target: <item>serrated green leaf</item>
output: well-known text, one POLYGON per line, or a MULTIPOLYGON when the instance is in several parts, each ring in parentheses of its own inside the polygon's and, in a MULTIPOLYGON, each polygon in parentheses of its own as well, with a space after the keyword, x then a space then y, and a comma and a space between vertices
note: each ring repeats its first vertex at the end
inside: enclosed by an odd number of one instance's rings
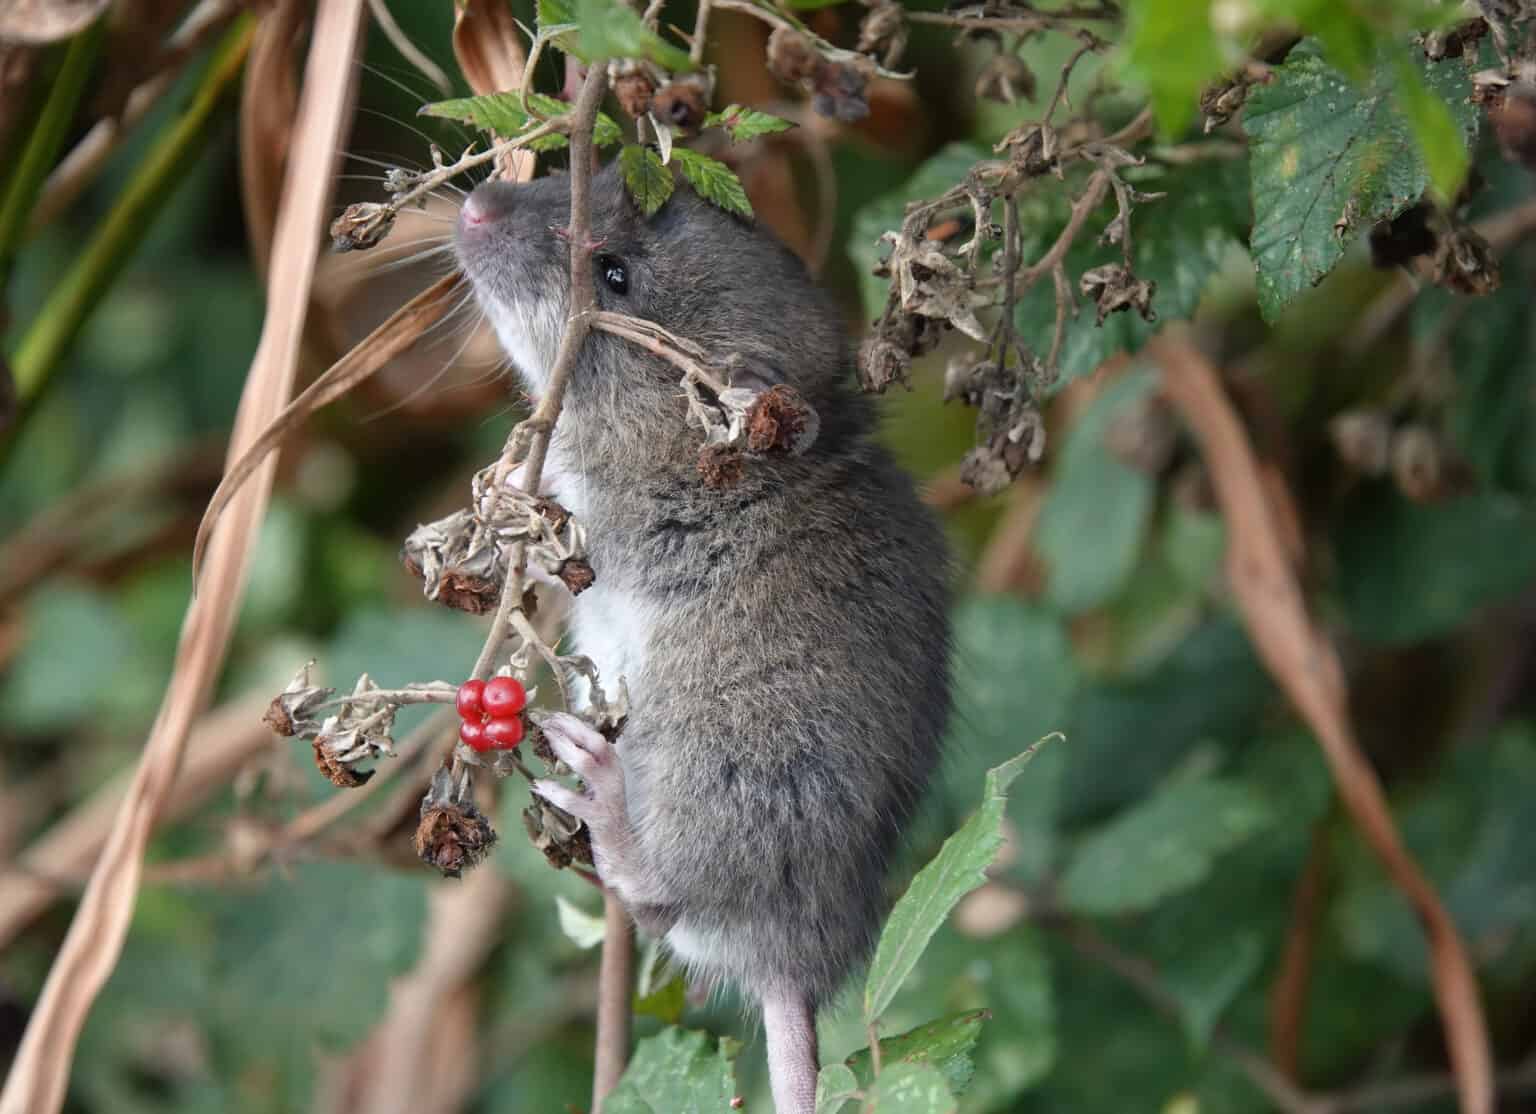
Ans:
MULTIPOLYGON (((530 92, 527 99, 531 113, 523 110, 520 93, 499 92, 479 96, 434 102, 421 107, 420 114, 461 121, 509 139, 547 119, 558 117, 571 109, 569 104, 554 97, 530 92)), ((601 148, 611 145, 623 138, 619 125, 610 117, 600 111, 594 121, 594 143, 601 148)), ((542 152, 564 148, 569 141, 563 134, 549 134, 534 140, 527 145, 529 149, 542 152)))
POLYGON ((944 1076, 936 1069, 925 1064, 903 1063, 884 1069, 879 1078, 867 1093, 864 1109, 872 1114, 954 1114, 958 1109, 957 1102, 946 1086, 944 1076))
POLYGON ((622 148, 619 158, 620 167, 628 192, 646 216, 654 214, 671 195, 674 188, 672 174, 654 151, 636 144, 628 144, 622 148))
POLYGON ((673 160, 695 191, 706 200, 726 210, 748 218, 753 217, 753 210, 737 175, 725 164, 691 149, 678 147, 673 150, 673 160))
POLYGON ((603 1103, 605 1114, 719 1114, 730 1109, 730 1103, 737 1093, 733 1062, 740 1046, 727 1038, 717 1041, 705 1032, 673 1027, 640 1041, 620 1082, 603 1103))
MULTIPOLYGON (((880 1039, 882 1067, 888 1067, 897 1063, 924 1063, 937 1068, 944 1077, 948 1090, 955 1095, 963 1094, 974 1073, 973 1053, 982 1031, 983 1024, 991 1015, 989 1010, 972 1010, 936 1020, 900 1035, 880 1039)), ((869 1087, 874 1082, 870 1052, 867 1048, 854 1053, 846 1062, 861 1089, 869 1087)))
POLYGON ((620 0, 576 0, 574 18, 578 28, 574 41, 562 35, 562 47, 583 60, 594 63, 615 58, 644 58, 672 72, 689 72, 696 68, 688 53, 667 42, 645 25, 640 14, 620 0))
POLYGON ((704 121, 704 127, 724 127, 734 142, 740 142, 766 135, 785 131, 796 126, 793 122, 756 110, 732 103, 721 111, 709 114, 704 121))
POLYGON ((536 8, 538 25, 541 31, 558 26, 576 24, 575 6, 568 0, 538 0, 536 8))
POLYGON ((1145 801, 1130 808, 1085 838, 1070 858, 1061 882, 1060 896, 1065 906, 1080 913, 1110 915, 1149 909, 1167 897, 1193 887, 1207 877, 1218 857, 1272 823, 1275 814, 1265 797, 1246 784, 1209 778, 1168 783, 1145 801))
POLYGON ((1120 590, 1135 567, 1154 499, 1155 483, 1151 476, 1126 464, 1109 449, 1108 439, 1113 424, 1139 404, 1154 386, 1153 376, 1144 370, 1123 377, 1095 400, 1071 431, 1036 527, 1036 547, 1049 568, 1046 603, 1070 616, 1106 603, 1120 590))
POLYGON ((1261 967, 1264 957, 1263 935, 1258 929, 1240 929, 1233 925, 1220 942, 1209 947, 1183 949, 1176 962, 1162 964, 1159 969, 1166 987, 1178 1006, 1179 1018, 1192 1047, 1203 1053, 1220 1018, 1261 967))
POLYGON ((1006 804, 1006 790, 1050 735, 987 773, 981 806, 916 876, 894 908, 880 937, 866 982, 863 1018, 872 1025, 882 1014, 916 964, 929 941, 962 897, 985 882, 985 870, 992 862, 1002 842, 1001 824, 1006 804))
POLYGON ((1393 52, 1414 49, 1403 45, 1379 58, 1361 85, 1351 82, 1314 52, 1299 48, 1273 72, 1273 82, 1253 88, 1243 120, 1251 140, 1251 191, 1256 222, 1251 243, 1257 269, 1259 305, 1266 318, 1273 320, 1296 296, 1327 275, 1361 232, 1415 204, 1431 183, 1430 171, 1397 92, 1405 87, 1399 73, 1405 67, 1423 77, 1424 91, 1408 93, 1410 107, 1435 148, 1431 153, 1439 173, 1448 181, 1457 159, 1444 134, 1444 123, 1422 98, 1431 96, 1445 106, 1459 128, 1459 146, 1464 149, 1476 134, 1476 111, 1466 102, 1471 88, 1466 68, 1457 63, 1402 63, 1393 52))
POLYGON ((818 1075, 815 1104, 816 1114, 839 1114, 845 1105, 858 1092, 858 1084, 852 1071, 843 1064, 829 1064, 822 1068, 818 1075))

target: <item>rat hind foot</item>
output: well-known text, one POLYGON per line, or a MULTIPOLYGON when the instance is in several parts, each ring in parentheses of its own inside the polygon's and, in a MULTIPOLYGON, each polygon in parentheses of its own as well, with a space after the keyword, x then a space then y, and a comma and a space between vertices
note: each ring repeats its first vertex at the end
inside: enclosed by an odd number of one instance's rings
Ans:
POLYGON ((646 892, 639 868, 638 850, 627 810, 623 767, 613 745, 601 733, 576 716, 566 713, 556 713, 543 717, 539 724, 558 758, 573 770, 586 786, 579 792, 550 779, 541 779, 532 786, 537 793, 585 823, 591 834, 596 870, 601 880, 630 906, 653 902, 656 898, 646 892))

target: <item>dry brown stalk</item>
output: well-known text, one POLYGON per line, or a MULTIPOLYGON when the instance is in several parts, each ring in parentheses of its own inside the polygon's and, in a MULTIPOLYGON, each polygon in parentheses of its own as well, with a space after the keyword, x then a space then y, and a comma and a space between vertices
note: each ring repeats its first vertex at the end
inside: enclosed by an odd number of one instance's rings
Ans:
MULTIPOLYGON (((201 591, 187 609, 170 684, 132 781, 23 1037, 0 1100, 2 1114, 54 1114, 61 1107, 79 1034, 94 1000, 116 965, 134 908, 148 838, 171 793, 192 724, 205 703, 227 650, 256 537, 270 491, 274 468, 269 461, 235 500, 212 542, 201 591)), ((305 313, 332 181, 335 158, 350 106, 349 92, 360 28, 361 0, 335 0, 317 13, 292 157, 277 224, 266 320, 237 413, 230 457, 235 460, 281 410, 292 392, 305 313)))
POLYGON ((1459 932, 1432 885, 1401 840, 1378 777, 1361 750, 1351 725, 1344 673, 1335 646, 1311 617, 1289 558, 1271 497, 1290 495, 1264 483, 1256 455, 1214 368, 1196 347, 1187 328, 1172 328, 1154 341, 1150 351, 1163 369, 1163 392, 1184 415, 1199 442, 1228 530, 1227 576, 1249 634, 1262 660, 1318 739, 1338 791, 1354 823, 1416 913, 1427 935, 1435 993, 1463 1114, 1492 1114, 1494 1093, 1493 1060, 1474 967, 1459 932))

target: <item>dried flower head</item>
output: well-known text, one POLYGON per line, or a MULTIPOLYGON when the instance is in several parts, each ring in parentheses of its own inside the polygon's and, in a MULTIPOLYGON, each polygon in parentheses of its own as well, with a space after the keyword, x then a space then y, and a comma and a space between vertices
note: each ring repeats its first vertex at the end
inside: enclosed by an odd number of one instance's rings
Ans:
POLYGON ((1462 294, 1481 295, 1497 290, 1501 282, 1501 273, 1498 261, 1486 240, 1470 227, 1458 223, 1439 239, 1434 255, 1432 276, 1436 284, 1462 294))
POLYGON ((861 53, 880 55, 882 64, 888 68, 896 66, 905 49, 908 38, 908 31, 904 8, 895 0, 875 0, 862 21, 856 49, 861 53))
POLYGON ((652 97, 657 87, 656 78, 649 64, 637 59, 617 59, 609 62, 609 80, 616 99, 622 111, 631 117, 638 119, 650 111, 652 97))
POLYGON ((310 735, 319 730, 321 724, 312 714, 335 695, 334 689, 312 685, 310 673, 315 661, 311 658, 294 676, 287 686, 271 703, 263 716, 263 721, 281 736, 310 735))
POLYGON ((421 804, 420 819, 414 839, 415 851, 423 861, 450 877, 459 877, 463 870, 473 867, 486 857, 498 838, 487 818, 478 810, 472 799, 472 782, 468 769, 456 777, 445 763, 434 774, 427 793, 421 804))
POLYGON ((1377 476, 1384 475, 1390 464, 1393 429, 1391 420, 1385 412, 1374 409, 1358 409, 1339 413, 1329 422, 1328 433, 1338 455, 1347 466, 1364 475, 1377 476))
POLYGON ((1107 264, 1085 271, 1080 280, 1080 288, 1083 294, 1095 302, 1097 313, 1097 323, 1101 325, 1109 314, 1134 308, 1147 322, 1156 320, 1156 314, 1152 307, 1152 300, 1156 287, 1155 281, 1138 279, 1125 264, 1107 264))
POLYGON ((909 376, 911 363, 911 357, 905 347, 897 344, 883 335, 873 334, 864 339, 860 346, 857 359, 857 365, 860 383, 864 390, 873 393, 882 393, 893 383, 898 382, 910 388, 909 376))
POLYGON ((357 203, 348 207, 330 226, 333 250, 340 252, 368 249, 378 243, 390 232, 396 217, 396 211, 392 206, 378 203, 357 203))
POLYGON ((749 452, 757 454, 773 453, 802 454, 813 444, 819 431, 819 415, 794 388, 781 384, 772 387, 758 396, 745 411, 746 446, 749 452))
POLYGON ((778 27, 771 33, 766 50, 766 59, 769 70, 782 81, 796 83, 810 80, 814 75, 821 59, 809 38, 799 32, 787 27, 778 27))
POLYGON ((744 473, 743 455, 740 448, 729 444, 707 442, 700 448, 697 467, 706 487, 717 490, 727 489, 739 483, 744 473))

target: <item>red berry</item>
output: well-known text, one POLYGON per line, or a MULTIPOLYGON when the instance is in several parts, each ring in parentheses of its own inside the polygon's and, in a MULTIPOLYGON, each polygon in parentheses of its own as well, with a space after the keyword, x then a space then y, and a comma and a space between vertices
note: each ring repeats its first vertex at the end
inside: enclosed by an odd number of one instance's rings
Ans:
POLYGON ((527 704, 526 692, 522 684, 512 677, 496 677, 485 683, 482 700, 485 712, 493 719, 516 716, 523 711, 527 704))
POLYGON ((521 717, 497 717, 489 720, 484 727, 484 737, 490 746, 496 749, 513 749, 520 743, 524 734, 524 725, 521 717))
POLYGON ((461 741, 478 752, 489 750, 492 744, 487 735, 485 726, 477 720, 467 720, 461 723, 459 732, 461 741))
POLYGON ((483 694, 486 687, 485 682, 480 680, 470 680, 459 686, 456 696, 456 707, 459 715, 466 721, 480 722, 484 714, 483 694))

